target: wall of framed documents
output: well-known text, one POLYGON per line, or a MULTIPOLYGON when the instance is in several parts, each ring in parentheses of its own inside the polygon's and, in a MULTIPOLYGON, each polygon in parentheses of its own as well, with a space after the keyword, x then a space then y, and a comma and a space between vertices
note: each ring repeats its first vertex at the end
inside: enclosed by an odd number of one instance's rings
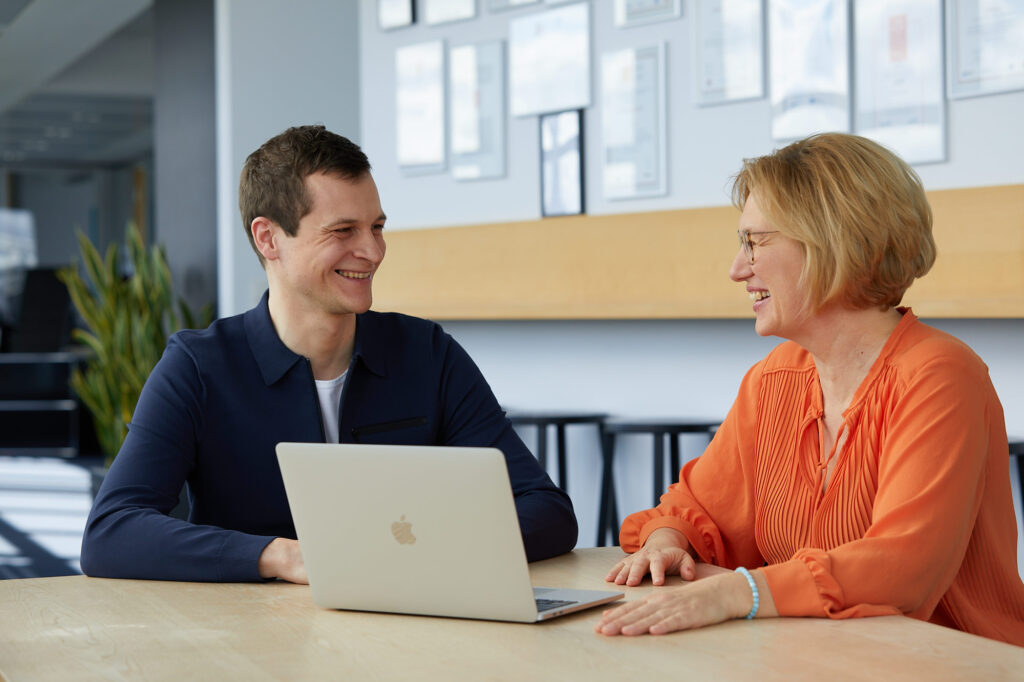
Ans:
MULTIPOLYGON (((837 130, 866 135, 892 148, 913 164, 929 191, 1024 185, 1024 137, 1019 134, 1020 111, 1024 111, 1024 87, 1012 75, 1024 72, 1024 41, 1013 41, 1024 13, 1024 0, 996 4, 973 0, 686 0, 651 3, 613 0, 483 0, 452 5, 426 22, 427 2, 389 3, 387 28, 383 28, 384 9, 374 0, 361 0, 361 142, 370 157, 386 211, 393 250, 403 230, 440 229, 487 230, 481 222, 522 225, 535 221, 543 232, 601 216, 652 214, 677 217, 707 207, 728 205, 730 180, 745 158, 761 155, 809 133, 837 130), (573 206, 544 204, 542 117, 565 111, 580 111, 580 216, 573 206), (403 70, 422 68, 425 62, 435 65, 430 88, 398 82, 403 70), (435 45, 430 60, 407 60, 407 49, 435 45)), ((1022 221, 1018 205, 994 206, 993 219, 1014 226, 1022 221)))

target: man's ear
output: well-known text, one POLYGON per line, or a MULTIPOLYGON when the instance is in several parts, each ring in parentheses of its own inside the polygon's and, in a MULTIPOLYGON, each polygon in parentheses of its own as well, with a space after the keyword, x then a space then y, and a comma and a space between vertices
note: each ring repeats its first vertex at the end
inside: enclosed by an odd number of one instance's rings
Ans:
POLYGON ((278 255, 277 242, 278 236, 281 231, 276 224, 269 219, 264 217, 257 217, 252 222, 250 228, 254 244, 262 256, 266 261, 275 260, 279 257, 278 255))

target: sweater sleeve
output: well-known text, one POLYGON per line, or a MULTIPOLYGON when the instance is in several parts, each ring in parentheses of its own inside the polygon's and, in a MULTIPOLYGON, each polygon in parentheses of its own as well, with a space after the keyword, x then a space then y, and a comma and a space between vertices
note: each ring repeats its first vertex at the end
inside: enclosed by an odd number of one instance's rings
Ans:
POLYGON ((984 365, 966 351, 958 355, 938 355, 892 382, 887 416, 878 413, 885 408, 865 406, 861 418, 871 422, 860 427, 878 429, 878 486, 869 527, 862 537, 830 550, 801 549, 788 561, 762 568, 780 615, 843 618, 903 613, 916 618, 928 618, 957 575, 968 545, 982 499, 992 419, 999 419, 1000 409, 984 365))
POLYGON ((573 550, 577 539, 578 527, 571 500, 565 492, 555 485, 514 430, 477 366, 462 347, 449 337, 442 382, 444 420, 441 438, 445 445, 496 447, 501 450, 505 457, 526 554, 529 562, 548 558, 573 550))
POLYGON ((653 531, 662 527, 675 528, 686 536, 692 548, 704 562, 731 568, 741 565, 755 566, 764 563, 754 541, 754 489, 753 426, 762 362, 749 370, 741 385, 738 397, 704 453, 683 467, 678 482, 670 486, 657 507, 635 513, 625 519, 620 532, 620 544, 626 552, 635 552, 642 546, 653 531))
POLYGON ((168 516, 194 464, 205 392, 195 362, 184 346, 174 336, 146 383, 136 407, 126 440, 103 482, 86 523, 80 561, 84 574, 101 577, 198 581, 260 581, 257 569, 259 555, 272 538, 192 523, 168 516))

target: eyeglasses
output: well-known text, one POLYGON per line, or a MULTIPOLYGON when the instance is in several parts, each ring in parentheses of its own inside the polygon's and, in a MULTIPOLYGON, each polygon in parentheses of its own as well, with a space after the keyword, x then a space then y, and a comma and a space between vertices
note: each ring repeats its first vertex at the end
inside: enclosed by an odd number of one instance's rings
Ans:
POLYGON ((751 238, 752 235, 759 235, 775 233, 779 231, 761 231, 739 230, 737 232, 740 244, 747 256, 749 264, 754 265, 756 258, 754 251, 755 244, 751 238))

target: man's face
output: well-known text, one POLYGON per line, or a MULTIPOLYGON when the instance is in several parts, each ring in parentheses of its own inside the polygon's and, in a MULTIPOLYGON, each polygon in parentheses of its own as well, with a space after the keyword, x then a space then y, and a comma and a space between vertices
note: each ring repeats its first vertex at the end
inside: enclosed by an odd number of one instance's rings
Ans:
POLYGON ((280 255, 275 266, 278 282, 291 304, 300 306, 309 313, 345 314, 366 312, 372 304, 372 279, 385 254, 385 244, 382 233, 385 220, 376 186, 369 172, 355 179, 343 179, 335 175, 318 173, 306 177, 305 184, 311 200, 311 211, 300 220, 296 236, 290 237, 281 233, 278 240, 280 255))

